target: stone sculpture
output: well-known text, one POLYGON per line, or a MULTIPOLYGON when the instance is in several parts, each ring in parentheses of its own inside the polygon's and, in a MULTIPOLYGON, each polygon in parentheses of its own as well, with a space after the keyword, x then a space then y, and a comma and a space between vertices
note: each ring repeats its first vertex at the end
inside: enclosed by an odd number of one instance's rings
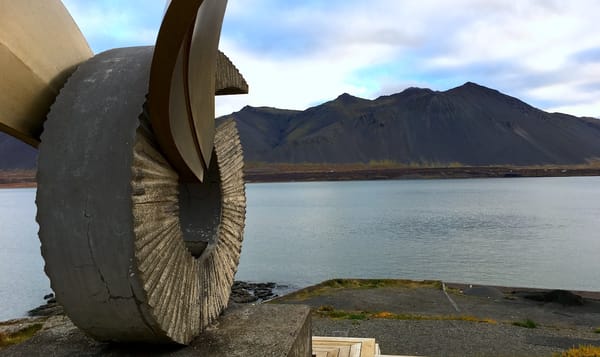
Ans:
POLYGON ((74 323, 92 337, 102 341, 188 343, 219 315, 226 305, 239 259, 245 216, 245 199, 242 150, 235 123, 227 122, 214 129, 214 95, 247 93, 247 84, 228 58, 217 50, 227 0, 172 0, 166 11, 155 46, 115 49, 93 56, 85 40, 60 0, 0 0, 0 66, 3 72, 0 82, 0 129, 39 148, 37 206, 42 254, 46 264, 45 269, 57 298, 74 323))

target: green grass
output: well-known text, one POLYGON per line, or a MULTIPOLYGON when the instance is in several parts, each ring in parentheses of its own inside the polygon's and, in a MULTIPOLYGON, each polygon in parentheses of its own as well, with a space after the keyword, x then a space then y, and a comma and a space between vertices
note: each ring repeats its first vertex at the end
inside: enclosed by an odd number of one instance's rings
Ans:
POLYGON ((526 328, 536 328, 537 326, 537 324, 533 321, 529 319, 527 319, 523 321, 518 321, 511 323, 515 326, 526 328))
POLYGON ((428 288, 441 289, 443 284, 439 281, 420 281, 406 280, 384 279, 333 279, 321 283, 315 286, 314 285, 316 291, 323 290, 354 289, 375 289, 389 287, 398 287, 414 289, 419 288, 428 288))
POLYGON ((272 302, 283 301, 301 301, 306 300, 312 297, 327 295, 343 289, 374 289, 390 287, 413 289, 422 288, 430 288, 440 290, 442 289, 442 283, 439 281, 417 281, 409 280, 387 279, 332 279, 321 283, 298 291, 277 299, 272 302))
POLYGON ((30 338, 38 332, 42 328, 43 324, 34 324, 19 330, 19 331, 7 334, 4 333, 0 333, 0 348, 20 343, 30 338))
POLYGON ((461 321, 496 324, 495 320, 486 318, 484 319, 466 315, 428 315, 406 314, 398 314, 384 311, 384 312, 349 311, 334 309, 331 305, 326 305, 318 308, 315 312, 318 316, 335 319, 350 320, 385 319, 400 320, 442 321, 461 321))
POLYGON ((596 328, 594 331, 594 333, 600 334, 600 328, 596 328))
POLYGON ((366 320, 368 317, 366 313, 362 312, 360 313, 352 313, 347 316, 347 319, 352 320, 366 320))

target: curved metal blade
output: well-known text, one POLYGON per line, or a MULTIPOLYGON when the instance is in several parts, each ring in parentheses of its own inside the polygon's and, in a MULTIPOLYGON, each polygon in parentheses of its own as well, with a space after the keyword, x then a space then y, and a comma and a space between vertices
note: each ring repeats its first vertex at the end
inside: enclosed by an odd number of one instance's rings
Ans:
POLYGON ((215 79, 219 37, 227 0, 172 0, 168 8, 159 33, 152 65, 149 90, 149 108, 152 125, 160 145, 168 159, 178 172, 183 181, 203 180, 205 172, 210 162, 214 140, 214 109, 215 79), (186 130, 191 131, 193 140, 193 146, 189 139, 186 130), (184 53, 183 62, 178 64, 180 53, 184 53), (183 89, 174 87, 183 85, 183 89), (180 107, 184 102, 187 107, 180 107), (197 164, 200 160, 202 169, 197 164))
POLYGON ((171 84, 170 100, 169 105, 169 115, 170 125, 175 145, 183 160, 191 172, 202 182, 204 181, 205 167, 202 157, 198 155, 199 147, 197 140, 194 134, 194 129, 189 110, 189 103, 187 90, 187 74, 184 69, 184 64, 188 54, 181 48, 175 67, 175 75, 171 84))
POLYGON ((189 97, 195 132, 206 169, 210 164, 214 143, 215 121, 215 87, 218 46, 222 24, 227 2, 226 0, 205 0, 198 12, 191 40, 188 75, 189 91, 189 97))
POLYGON ((78 64, 91 57, 92 52, 81 32, 60 0, 21 0, 17 1, 7 0, 0 0, 0 66, 2 73, 0 80, 0 129, 17 138, 33 146, 37 147, 45 118, 60 89, 78 64))

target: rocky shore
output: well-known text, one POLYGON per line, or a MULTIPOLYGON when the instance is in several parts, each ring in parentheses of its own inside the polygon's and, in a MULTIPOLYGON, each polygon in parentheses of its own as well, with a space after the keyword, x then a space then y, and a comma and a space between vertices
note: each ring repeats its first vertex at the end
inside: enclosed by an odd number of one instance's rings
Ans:
POLYGON ((57 303, 53 293, 49 293, 43 297, 46 303, 38 307, 28 311, 28 315, 34 317, 42 317, 53 316, 64 315, 64 310, 61 305, 57 303))
MULTIPOLYGON (((49 293, 43 297, 46 303, 27 312, 29 317, 0 322, 0 355, 3 348, 20 343, 27 340, 40 331, 44 332, 51 331, 52 333, 65 334, 75 328, 65 314, 63 307, 57 302, 53 293, 49 293)), ((290 290, 288 286, 271 282, 264 283, 260 283, 240 281, 235 281, 231 293, 229 306, 233 308, 239 308, 245 305, 254 304, 258 304, 269 301, 290 290)))
POLYGON ((277 288, 277 284, 272 282, 264 283, 253 283, 241 281, 235 281, 233 285, 230 300, 235 303, 251 303, 268 301, 278 296, 273 290, 277 288))
MULTIPOLYGON (((270 282, 264 283, 260 283, 240 281, 235 281, 232 287, 232 291, 230 297, 230 303, 240 304, 259 303, 265 302, 277 297, 279 295, 274 291, 282 290, 286 290, 288 286, 270 282)), ((28 314, 31 317, 43 317, 64 315, 64 311, 61 305, 57 303, 54 294, 50 293, 43 297, 46 303, 29 311, 28 314)))

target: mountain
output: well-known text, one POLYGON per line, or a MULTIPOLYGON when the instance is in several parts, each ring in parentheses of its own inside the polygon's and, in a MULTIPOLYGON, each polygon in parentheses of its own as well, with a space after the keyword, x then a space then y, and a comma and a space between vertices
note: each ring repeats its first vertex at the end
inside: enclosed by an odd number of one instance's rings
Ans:
POLYGON ((0 170, 9 169, 35 169, 37 165, 37 150, 34 148, 18 140, 13 138, 7 134, 0 132, 0 170))
POLYGON ((290 163, 353 163, 379 161, 428 164, 459 163, 466 165, 502 165, 581 164, 590 159, 600 158, 600 119, 581 118, 559 113, 548 113, 492 89, 469 82, 459 87, 441 92, 418 88, 410 88, 400 93, 369 100, 343 94, 334 100, 303 111, 293 111, 262 107, 248 107, 220 119, 232 119, 237 122, 247 162, 290 163))
MULTIPOLYGON (((409 88, 400 93, 369 100, 343 94, 336 99, 303 111, 248 107, 217 120, 233 119, 237 122, 247 162, 286 163, 367 163, 375 161, 391 161, 401 163, 435 164, 458 163, 465 165, 505 165, 580 164, 592 159, 600 158, 600 120, 592 118, 581 118, 559 113, 548 113, 494 90, 469 82, 459 87, 442 92, 419 88, 409 88)), ((0 169, 35 168, 36 150, 0 132, 0 169)))

